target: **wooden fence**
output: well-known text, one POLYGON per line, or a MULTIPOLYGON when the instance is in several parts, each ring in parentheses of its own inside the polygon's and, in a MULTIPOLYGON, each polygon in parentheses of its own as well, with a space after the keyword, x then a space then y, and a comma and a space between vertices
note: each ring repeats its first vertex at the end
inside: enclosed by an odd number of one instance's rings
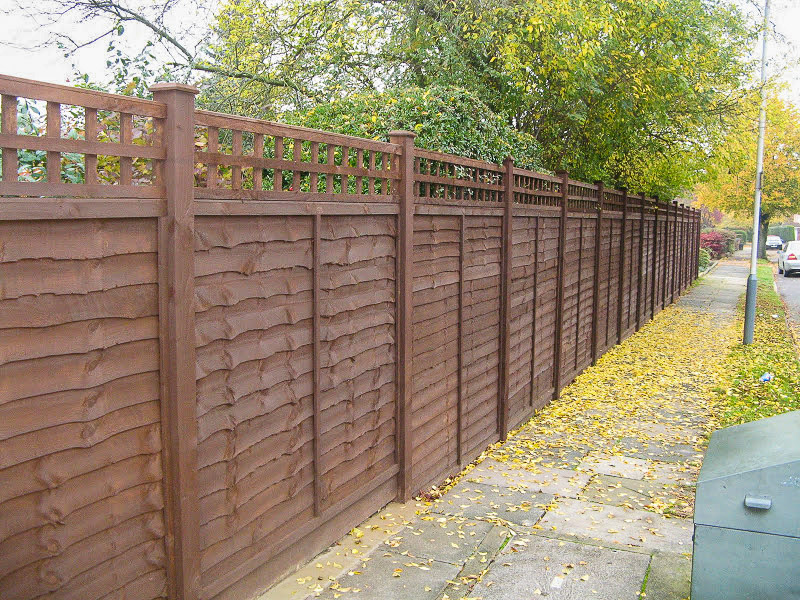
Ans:
POLYGON ((681 293, 697 274, 699 219, 694 209, 539 172, 416 149, 413 134, 396 132, 388 143, 195 110, 193 88, 159 83, 148 101, 0 76, 2 103, 0 207, 0 598, 243 598, 263 588, 391 500, 405 498, 459 469, 546 403, 608 348, 628 336, 681 293), (43 110, 37 126, 19 134, 22 99, 43 110), (80 170, 79 183, 70 183, 67 170, 80 170))

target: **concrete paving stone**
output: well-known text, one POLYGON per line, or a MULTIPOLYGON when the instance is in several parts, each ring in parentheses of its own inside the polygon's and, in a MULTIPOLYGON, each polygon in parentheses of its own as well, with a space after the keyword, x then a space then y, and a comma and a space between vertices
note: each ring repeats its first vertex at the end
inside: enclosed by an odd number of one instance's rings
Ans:
POLYGON ((350 534, 346 535, 297 571, 257 597, 257 600, 304 600, 317 597, 317 592, 311 591, 319 586, 323 587, 343 574, 354 569, 359 570, 364 561, 364 557, 371 554, 376 548, 383 549, 384 541, 404 529, 405 525, 416 518, 417 505, 413 503, 402 503, 392 502, 386 506, 384 510, 372 516, 358 526, 362 534, 360 537, 350 534))
POLYGON ((449 581, 447 586, 440 596, 440 600, 445 597, 453 599, 460 598, 479 580, 501 549, 512 536, 510 530, 504 527, 495 525, 487 534, 477 550, 470 556, 457 576, 449 581))
POLYGON ((512 462, 502 462, 489 458, 478 464, 462 481, 464 482, 511 487, 518 487, 532 492, 571 497, 576 497, 589 481, 590 474, 572 470, 538 466, 526 467, 516 465, 512 462))
POLYGON ((361 600, 436 600, 447 585, 447 581, 457 576, 461 566, 434 560, 421 561, 391 552, 385 552, 378 550, 370 556, 364 566, 350 571, 341 576, 318 596, 323 600, 343 599, 350 598, 361 600))
POLYGON ((653 461, 650 465, 648 470, 644 476, 644 479, 651 480, 656 482, 687 486, 694 486, 696 482, 700 466, 699 462, 685 463, 669 463, 653 461))
POLYGON ((470 598, 485 600, 527 600, 544 596, 554 600, 568 599, 573 600, 595 599, 602 600, 633 600, 638 598, 650 558, 648 555, 535 536, 521 540, 525 545, 511 544, 498 556, 488 572, 469 594, 470 598))
POLYGON ((645 592, 647 600, 681 600, 689 597, 691 590, 691 555, 666 552, 657 552, 653 554, 645 592))
POLYGON ((686 517, 690 517, 692 513, 691 507, 694 494, 694 489, 690 487, 663 483, 650 480, 634 480, 604 475, 596 475, 579 497, 582 500, 618 506, 626 506, 630 508, 642 509, 656 502, 672 515, 686 517))
POLYGON ((467 560, 481 543, 493 526, 490 522, 468 519, 460 516, 437 514, 420 516, 395 535, 387 539, 384 543, 383 549, 403 553, 412 558, 433 559, 460 565, 467 560))
POLYGON ((558 500, 555 508, 548 511, 539 524, 544 532, 584 537, 610 545, 628 545, 645 549, 678 552, 682 550, 691 551, 693 526, 690 519, 670 518, 651 512, 564 498, 558 500))
POLYGON ((575 469, 584 459, 589 453, 591 449, 586 447, 568 445, 564 446, 557 446, 549 445, 538 454, 541 458, 539 463, 541 466, 565 469, 575 469))
POLYGON ((655 416, 653 421, 632 421, 629 425, 630 430, 635 431, 638 439, 647 441, 679 443, 695 446, 704 442, 705 436, 702 426, 708 417, 698 406, 698 401, 694 398, 686 400, 673 398, 664 400, 659 412, 660 414, 655 416))
POLYGON ((477 483, 463 482, 455 486, 437 501, 433 508, 434 512, 459 516, 471 519, 487 518, 500 518, 523 527, 532 527, 545 512, 545 506, 553 500, 553 495, 536 493, 520 487, 511 488, 500 485, 489 485, 477 483))
POLYGON ((678 443, 671 443, 663 441, 643 441, 639 439, 631 437, 627 437, 620 440, 619 445, 625 452, 625 456, 638 458, 646 460, 657 460, 663 462, 682 462, 693 459, 701 459, 702 456, 693 445, 678 443))
POLYGON ((638 458, 625 456, 613 456, 601 454, 588 455, 578 466, 578 470, 634 479, 642 479, 647 472, 650 466, 649 461, 638 458))

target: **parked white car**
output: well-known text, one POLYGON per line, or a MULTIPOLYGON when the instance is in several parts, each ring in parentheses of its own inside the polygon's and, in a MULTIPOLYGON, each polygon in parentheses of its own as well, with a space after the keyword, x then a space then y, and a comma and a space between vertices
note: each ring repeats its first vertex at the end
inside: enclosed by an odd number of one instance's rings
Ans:
POLYGON ((791 241, 786 243, 778 254, 778 272, 787 277, 794 272, 800 272, 800 240, 796 241, 791 241))
POLYGON ((779 236, 775 235, 768 235, 766 239, 766 249, 775 249, 780 250, 783 245, 783 240, 779 236))

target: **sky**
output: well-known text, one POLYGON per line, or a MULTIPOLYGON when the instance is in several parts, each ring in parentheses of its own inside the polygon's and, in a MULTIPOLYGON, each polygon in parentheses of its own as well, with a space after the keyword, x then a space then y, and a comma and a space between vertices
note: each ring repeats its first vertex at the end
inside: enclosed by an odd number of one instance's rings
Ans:
MULTIPOLYGON (((101 82, 107 80, 105 44, 101 42, 79 52, 68 60, 58 48, 40 46, 51 36, 52 30, 32 11, 9 10, 16 0, 0 0, 0 13, 3 25, 0 29, 0 73, 55 83, 70 83, 75 71, 73 64, 82 72, 88 73, 92 79, 101 82)), ((781 80, 787 85, 786 97, 800 107, 800 0, 772 0, 772 23, 775 34, 770 38, 768 51, 770 75, 780 71, 781 80)), ((100 33, 107 27, 107 22, 81 23, 65 21, 59 24, 60 31, 73 32, 76 37, 87 39, 100 33)), ((172 12, 173 19, 180 19, 182 23, 192 20, 189 13, 196 4, 190 0, 178 0, 178 10, 172 12)), ((763 6, 763 0, 736 0, 753 15, 757 7, 763 6)), ((147 31, 142 27, 137 30, 136 25, 128 25, 127 37, 144 39, 147 31)), ((754 56, 760 57, 760 44, 753 48, 754 56)), ((204 20, 193 19, 202 26, 204 20)), ((758 72, 754 72, 754 78, 758 78, 758 72)), ((130 49, 139 49, 131 44, 130 49)), ((210 0, 213 5, 218 0, 210 0)))

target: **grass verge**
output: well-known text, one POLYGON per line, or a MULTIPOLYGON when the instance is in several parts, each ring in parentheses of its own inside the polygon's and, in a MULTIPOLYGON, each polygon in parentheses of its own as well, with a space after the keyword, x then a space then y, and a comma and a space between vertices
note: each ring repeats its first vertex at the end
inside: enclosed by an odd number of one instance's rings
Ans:
MULTIPOLYGON (((754 343, 747 346, 740 343, 734 346, 725 359, 726 369, 730 375, 728 388, 719 390, 725 403, 721 423, 723 427, 747 422, 789 411, 800 409, 800 363, 786 319, 784 306, 779 295, 775 290, 772 267, 766 262, 758 266, 758 287, 754 343), (773 377, 770 382, 761 382, 760 378, 766 373, 771 373, 773 377)), ((744 301, 739 305, 739 322, 743 323, 744 301)))

